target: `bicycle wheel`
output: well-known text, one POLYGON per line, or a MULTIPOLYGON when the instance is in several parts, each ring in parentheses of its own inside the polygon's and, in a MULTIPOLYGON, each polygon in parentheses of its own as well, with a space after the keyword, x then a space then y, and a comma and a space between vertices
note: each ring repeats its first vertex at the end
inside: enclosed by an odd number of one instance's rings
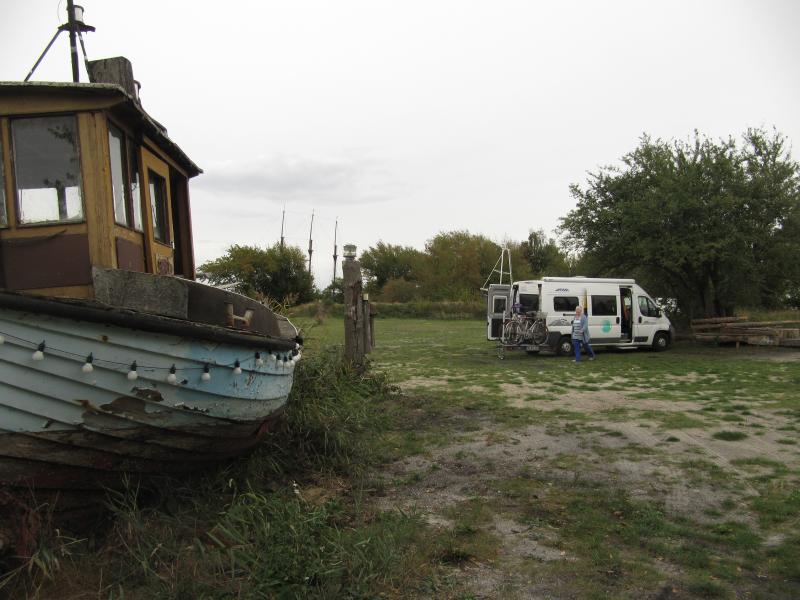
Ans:
POLYGON ((545 321, 541 319, 537 319, 534 323, 532 327, 532 338, 534 343, 538 345, 542 345, 546 342, 548 334, 548 330, 545 321))
POLYGON ((519 323, 513 320, 504 325, 502 341, 504 345, 518 345, 521 335, 521 331, 519 323))

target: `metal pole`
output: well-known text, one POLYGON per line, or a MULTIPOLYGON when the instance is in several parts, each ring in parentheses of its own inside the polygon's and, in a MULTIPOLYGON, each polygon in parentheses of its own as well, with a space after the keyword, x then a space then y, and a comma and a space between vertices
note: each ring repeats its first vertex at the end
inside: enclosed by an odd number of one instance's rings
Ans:
POLYGON ((313 246, 312 235, 313 231, 314 211, 312 210, 310 229, 309 235, 308 256, 308 272, 311 273, 311 265, 313 250, 313 246))
POLYGON ((73 0, 67 0, 68 23, 69 27, 70 50, 73 76, 73 82, 77 83, 80 81, 79 72, 79 60, 77 46, 77 41, 74 8, 73 0))
POLYGON ((281 234, 280 241, 280 246, 282 250, 284 247, 284 233, 285 211, 285 206, 284 206, 282 214, 281 234))
POLYGON ((335 282, 336 278, 336 272, 338 255, 337 253, 338 249, 337 244, 338 222, 338 216, 335 223, 334 247, 333 260, 333 269, 332 286, 335 282))
POLYGON ((27 75, 24 80, 26 82, 30 79, 36 69, 44 58, 47 53, 62 31, 60 28, 54 35, 47 46, 42 53, 30 71, 27 75))
POLYGON ((78 35, 84 60, 84 64, 86 71, 89 76, 91 82, 90 68, 89 65, 88 56, 86 52, 85 46, 81 31, 78 29, 78 35))

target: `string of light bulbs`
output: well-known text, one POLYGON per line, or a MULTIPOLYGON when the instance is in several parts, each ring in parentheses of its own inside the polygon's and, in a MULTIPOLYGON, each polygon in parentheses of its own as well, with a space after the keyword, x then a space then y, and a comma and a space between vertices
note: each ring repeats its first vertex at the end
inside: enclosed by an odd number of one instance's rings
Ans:
MULTIPOLYGON (((139 365, 136 360, 129 363, 97 358, 92 351, 84 358, 82 354, 49 346, 45 339, 39 342, 26 339, 10 334, 0 332, 0 346, 4 345, 7 339, 35 348, 31 356, 32 361, 43 362, 48 354, 84 359, 81 369, 83 373, 88 374, 93 372, 96 365, 104 365, 114 370, 127 367, 127 379, 131 381, 137 380, 139 376, 139 371, 167 371, 166 381, 173 385, 178 385, 187 381, 180 382, 178 378, 178 369, 174 363, 169 367, 146 365, 139 365)), ((252 361, 255 367, 260 367, 269 362, 285 369, 293 369, 301 357, 300 344, 295 342, 295 347, 291 351, 281 352, 266 351, 266 359, 259 350, 245 358, 236 358, 232 364, 212 364, 206 361, 202 367, 182 367, 179 371, 193 371, 202 370, 200 381, 207 382, 211 380, 211 366, 231 369, 233 374, 237 376, 243 374, 242 364, 246 364, 252 361)))

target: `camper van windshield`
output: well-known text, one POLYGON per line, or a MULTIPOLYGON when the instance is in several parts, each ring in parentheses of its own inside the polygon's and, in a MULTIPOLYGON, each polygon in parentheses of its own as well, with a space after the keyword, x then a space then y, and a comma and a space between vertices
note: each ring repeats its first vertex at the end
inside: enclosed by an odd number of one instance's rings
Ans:
POLYGON ((522 307, 522 312, 534 312, 539 310, 539 294, 523 294, 525 293, 519 295, 519 301, 522 307))
POLYGON ((653 301, 648 298, 643 296, 639 296, 638 299, 639 304, 640 312, 643 316, 650 317, 659 317, 659 310, 657 306, 653 301))

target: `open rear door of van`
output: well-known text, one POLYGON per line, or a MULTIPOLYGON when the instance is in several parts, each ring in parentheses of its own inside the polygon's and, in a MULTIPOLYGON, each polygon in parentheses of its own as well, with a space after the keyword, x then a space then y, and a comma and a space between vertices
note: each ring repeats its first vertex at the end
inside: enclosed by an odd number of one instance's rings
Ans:
POLYGON ((506 317, 510 310, 511 285, 507 284, 492 284, 488 286, 487 303, 487 340, 499 340, 501 336, 503 324, 506 317))

